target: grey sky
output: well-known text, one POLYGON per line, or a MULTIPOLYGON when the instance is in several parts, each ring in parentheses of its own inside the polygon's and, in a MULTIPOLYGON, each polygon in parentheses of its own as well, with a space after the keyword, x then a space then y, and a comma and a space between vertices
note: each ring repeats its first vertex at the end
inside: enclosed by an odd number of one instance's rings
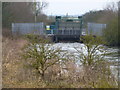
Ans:
MULTIPOLYGON (((68 12, 68 15, 80 15, 85 13, 91 10, 100 10, 106 7, 106 5, 112 2, 116 2, 120 0, 46 0, 49 4, 47 8, 45 10, 44 8, 44 13, 48 15, 66 15, 68 12)), ((42 1, 44 0, 39 0, 42 1)))

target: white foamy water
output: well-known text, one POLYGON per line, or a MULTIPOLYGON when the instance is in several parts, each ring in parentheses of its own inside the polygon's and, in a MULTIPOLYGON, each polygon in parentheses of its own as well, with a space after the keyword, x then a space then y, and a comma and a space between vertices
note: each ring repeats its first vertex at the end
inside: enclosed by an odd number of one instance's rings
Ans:
MULTIPOLYGON (((55 43, 52 45, 50 45, 49 49, 59 48, 62 52, 63 50, 63 52, 60 54, 65 54, 63 53, 64 51, 66 52, 68 53, 65 53, 67 55, 74 55, 72 56, 74 57, 70 56, 70 58, 75 58, 77 61, 78 59, 78 63, 81 64, 79 61, 79 59, 81 58, 76 58, 76 57, 80 56, 81 51, 84 55, 87 55, 87 50, 84 44, 78 43, 55 43)), ((108 55, 110 56, 105 56, 105 59, 109 61, 118 62, 118 57, 113 55, 108 55)), ((113 74, 117 77, 118 73, 117 69, 115 69, 119 66, 110 65, 112 66, 110 67, 113 74)), ((117 48, 110 48, 106 47, 107 49, 107 53, 115 53, 116 52, 117 54, 118 50, 117 48)), ((103 54, 104 52, 103 53, 98 51, 97 52, 98 56, 99 54, 103 54)), ((47 46, 48 45, 50 44, 46 44, 46 48, 47 46)))
MULTIPOLYGON (((79 50, 80 52, 83 52, 84 54, 87 54, 87 51, 86 48, 84 44, 81 44, 81 43, 55 43, 55 44, 53 44, 53 47, 55 47, 55 48, 61 48, 61 50, 63 50, 63 51, 68 51, 69 53, 72 53, 72 54, 77 53, 78 54, 78 51, 77 50, 79 50), (75 48, 77 48, 75 49, 75 48), (76 50, 76 49, 78 49, 76 50)), ((106 53, 114 53, 114 52, 118 52, 119 49, 115 48, 114 50, 113 48, 107 48, 107 50, 106 53)), ((111 56, 106 56, 106 58, 111 60, 118 60, 118 57, 113 57, 112 55, 111 56)), ((102 54, 101 52, 98 52, 98 54, 102 54)))
MULTIPOLYGON (((76 56, 80 54, 77 50, 78 50, 86 55, 87 55, 87 51, 84 44, 78 43, 56 43, 52 45, 54 46, 53 47, 57 48, 61 48, 62 51, 67 51, 69 55, 70 54, 75 55, 76 56)), ((119 62, 118 61, 118 57, 113 55, 108 55, 110 56, 105 56, 105 59, 109 61, 119 62)), ((115 76, 116 78, 118 75, 118 70, 116 69, 118 66, 111 65, 111 67, 110 67, 112 72, 115 76)), ((106 52, 109 53, 115 53, 116 52, 117 53, 119 49, 115 48, 108 48, 108 46, 106 52)), ((98 52, 98 54, 103 54, 100 52, 98 52)))

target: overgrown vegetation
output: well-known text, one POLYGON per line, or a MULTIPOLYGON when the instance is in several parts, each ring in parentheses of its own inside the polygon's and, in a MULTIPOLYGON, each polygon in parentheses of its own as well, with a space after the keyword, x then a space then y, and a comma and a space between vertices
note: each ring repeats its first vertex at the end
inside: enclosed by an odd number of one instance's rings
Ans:
POLYGON ((100 37, 96 38, 89 36, 84 37, 84 42, 86 47, 85 52, 87 49, 87 55, 83 55, 86 57, 81 56, 81 53, 79 53, 80 57, 78 60, 82 60, 82 64, 79 65, 76 60, 74 56, 75 55, 68 55, 65 51, 64 53, 58 48, 50 47, 53 45, 47 39, 40 37, 32 35, 28 35, 23 38, 19 39, 15 39, 11 40, 11 39, 4 38, 3 43, 3 61, 3 87, 7 87, 11 88, 20 87, 27 88, 25 87, 34 88, 32 87, 41 88, 112 88, 117 87, 117 81, 112 74, 110 69, 110 65, 109 62, 104 60, 105 59, 97 56, 99 55, 95 53, 102 49, 103 51, 103 46, 98 44, 104 43, 100 37), (65 56, 61 56, 61 55, 61 54, 65 56), (27 38, 27 39, 24 38, 28 37, 27 38), (16 44, 13 43, 16 42, 16 44))

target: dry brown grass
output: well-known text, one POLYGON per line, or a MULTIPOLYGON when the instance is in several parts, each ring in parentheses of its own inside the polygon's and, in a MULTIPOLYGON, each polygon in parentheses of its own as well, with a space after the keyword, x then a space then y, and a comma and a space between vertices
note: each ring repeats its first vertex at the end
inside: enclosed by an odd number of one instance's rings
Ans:
MULTIPOLYGON (((39 80, 39 75, 31 68, 26 67, 26 61, 22 59, 21 55, 22 51, 22 49, 28 42, 25 40, 21 38, 22 39, 15 39, 3 38, 3 44, 2 48, 3 52, 3 62, 2 66, 3 70, 2 76, 3 80, 3 88, 97 88, 102 87, 100 88, 111 87, 117 87, 116 85, 112 86, 112 85, 114 82, 114 80, 112 80, 112 77, 107 79, 107 73, 102 79, 100 76, 102 76, 100 70, 92 70, 92 68, 91 67, 87 68, 76 67, 74 60, 67 60, 64 64, 60 65, 59 63, 49 68, 46 72, 44 81, 40 79, 39 80), (100 78, 99 80, 98 77, 100 78), (104 84, 101 84, 102 83, 104 84)), ((104 66, 100 66, 98 67, 102 67, 104 66)))
POLYGON ((19 79, 19 78, 23 78, 20 73, 20 72, 24 71, 24 69, 20 70, 18 70, 24 66, 20 63, 23 62, 21 59, 20 55, 22 47, 27 43, 27 41, 22 39, 16 39, 12 40, 8 38, 3 38, 2 49, 3 52, 2 53, 3 61, 2 62, 3 74, 2 72, 3 78, 2 76, 3 80, 3 87, 10 87, 14 86, 14 83, 20 80, 19 79))

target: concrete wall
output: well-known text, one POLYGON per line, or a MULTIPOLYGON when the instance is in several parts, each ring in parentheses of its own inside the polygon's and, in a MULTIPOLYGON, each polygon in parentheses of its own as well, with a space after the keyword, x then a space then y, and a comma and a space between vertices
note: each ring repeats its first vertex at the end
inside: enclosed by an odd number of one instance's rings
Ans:
POLYGON ((103 35, 103 31, 106 27, 106 24, 94 23, 89 23, 87 24, 88 28, 88 34, 96 35, 101 36, 103 35))
POLYGON ((42 23, 12 23, 12 33, 15 34, 22 34, 22 35, 26 34, 30 34, 43 35, 45 34, 44 24, 42 23))

